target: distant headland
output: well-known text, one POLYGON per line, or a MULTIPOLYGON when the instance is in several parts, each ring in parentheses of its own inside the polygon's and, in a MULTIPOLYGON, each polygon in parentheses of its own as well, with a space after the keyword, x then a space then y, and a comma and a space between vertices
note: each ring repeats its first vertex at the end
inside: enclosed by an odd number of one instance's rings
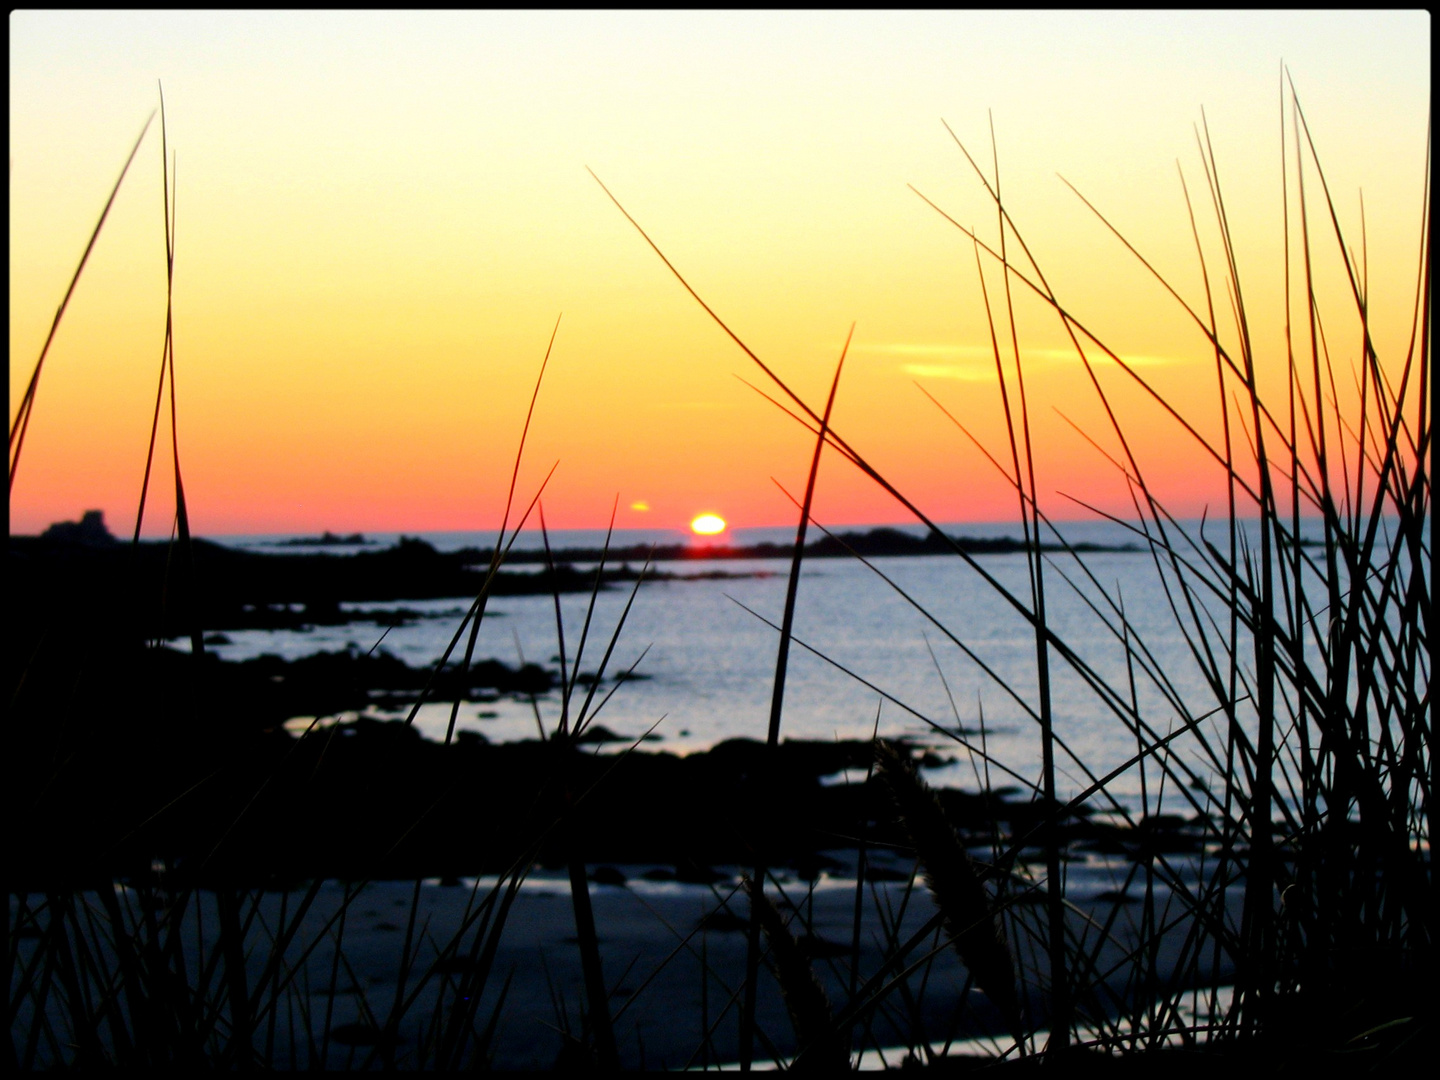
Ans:
MULTIPOLYGON (((892 527, 878 527, 862 531, 827 534, 804 545, 804 558, 883 557, 954 554, 957 549, 969 555, 999 555, 1023 553, 1037 546, 1011 537, 990 537, 946 536, 934 531, 920 537, 892 527)), ((794 544, 766 542, 746 545, 708 544, 696 547, 682 543, 655 546, 633 545, 609 548, 572 548, 553 551, 549 557, 557 562, 592 563, 604 558, 610 562, 643 562, 647 557, 654 561, 789 559, 794 555, 794 544)), ((1082 542, 1068 546, 1044 541, 1038 547, 1041 552, 1060 553, 1071 551, 1081 554, 1141 551, 1137 545, 1082 542)), ((545 562, 547 555, 542 551, 513 551, 506 557, 509 563, 545 562)), ((477 553, 489 557, 488 550, 477 553)))
POLYGON ((378 542, 366 538, 363 534, 358 532, 342 536, 326 530, 319 537, 297 537, 277 542, 276 546, 293 547, 352 547, 375 546, 378 542))

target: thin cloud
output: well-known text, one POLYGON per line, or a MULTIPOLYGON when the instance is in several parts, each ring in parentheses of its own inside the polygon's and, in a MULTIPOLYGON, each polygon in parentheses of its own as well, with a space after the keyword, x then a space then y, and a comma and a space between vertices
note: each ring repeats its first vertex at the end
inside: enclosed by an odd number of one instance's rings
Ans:
POLYGON ((852 348, 858 352, 897 356, 934 357, 971 357, 989 355, 988 351, 983 351, 979 347, 950 344, 900 343, 858 344, 852 348))
MULTIPOLYGON (((912 376, 957 379, 967 381, 994 381, 993 352, 989 346, 930 343, 877 343, 857 345, 855 351, 910 360, 901 364, 901 370, 912 376)), ((1021 355, 1026 365, 1079 365, 1082 359, 1074 347, 1046 348, 1021 347, 1021 355)), ((1121 354, 1124 363, 1135 368, 1159 367, 1190 363, 1190 358, 1145 354, 1121 354)), ((1115 365, 1110 356, 1095 348, 1088 348, 1085 355, 1093 366, 1115 365)), ((1002 349, 1002 358, 1008 363, 1012 362, 1008 349, 1002 349)))

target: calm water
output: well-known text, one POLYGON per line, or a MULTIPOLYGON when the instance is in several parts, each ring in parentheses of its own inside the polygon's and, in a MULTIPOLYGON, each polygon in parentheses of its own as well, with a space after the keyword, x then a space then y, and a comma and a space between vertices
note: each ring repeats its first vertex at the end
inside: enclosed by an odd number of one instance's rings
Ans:
MULTIPOLYGON (((1035 783, 1040 775, 1039 695, 1034 631, 991 583, 955 557, 891 557, 874 564, 930 614, 928 619, 871 569, 851 559, 812 560, 802 574, 785 695, 782 736, 822 740, 868 738, 879 714, 880 734, 920 739, 955 760, 930 776, 937 782, 972 787, 982 762, 941 728, 979 746, 982 721, 989 755, 1022 779, 992 769, 992 783, 1035 783)), ((596 721, 634 738, 655 726, 651 747, 689 753, 735 736, 765 738, 779 635, 760 619, 781 620, 788 567, 785 559, 659 564, 671 572, 723 571, 746 576, 723 580, 655 581, 641 586, 606 673, 622 671, 642 656, 636 674, 606 702, 596 721)), ((1146 552, 1086 555, 1084 566, 1109 596, 1105 599, 1072 557, 1054 555, 1046 569, 1048 618, 1059 637, 1161 735, 1183 720, 1138 660, 1131 676, 1122 639, 1093 612, 1092 603, 1119 625, 1109 604, 1122 602, 1134 635, 1185 709, 1198 716, 1216 705, 1176 621, 1155 564, 1146 552)), ((1077 791, 1093 776, 1108 772, 1136 752, 1136 737, 1092 687, 1052 650, 1050 661, 1054 728, 1071 752, 1056 751, 1066 788, 1077 791)), ((553 597, 502 597, 492 603, 479 632, 476 657, 555 664, 559 653, 553 597)), ((301 632, 234 632, 217 653, 232 660, 273 652, 291 659, 321 650, 372 648, 384 628, 359 622, 301 632)), ((356 607, 407 607, 426 616, 390 632, 381 646, 415 666, 435 661, 458 627, 466 601, 442 600, 356 607)), ((529 700, 462 704, 458 725, 498 742, 536 737, 536 717, 529 700)), ((629 595, 628 586, 603 592, 596 603, 581 669, 594 671, 612 638, 629 595)), ((1029 578, 1022 555, 977 556, 978 566, 1016 597, 1029 598, 1029 578)), ((562 596, 565 651, 573 665, 589 597, 562 596)), ((1124 543, 1134 537, 1105 522, 1065 527, 1068 540, 1124 543)), ((439 703, 423 707, 416 722, 427 737, 443 738, 450 705, 439 703)), ((1134 768, 1111 786, 1128 803, 1138 803, 1143 777, 1134 768)), ((494 540, 489 534, 434 534, 432 542, 451 549, 494 540)), ((1210 773, 1191 735, 1174 743, 1202 780, 1210 773)), ((558 691, 538 699, 541 721, 552 729, 561 714, 558 691)), ((552 533, 557 547, 596 543, 604 533, 552 533)), ((1011 535, 1013 526, 955 526, 962 535, 1011 535)), ((758 530, 734 542, 786 538, 787 530, 758 530)), ((607 680, 596 695, 592 710, 613 684, 607 680)), ((1152 800, 1156 792, 1153 767, 1146 778, 1152 800)), ((585 692, 580 687, 570 709, 577 712, 585 692)))

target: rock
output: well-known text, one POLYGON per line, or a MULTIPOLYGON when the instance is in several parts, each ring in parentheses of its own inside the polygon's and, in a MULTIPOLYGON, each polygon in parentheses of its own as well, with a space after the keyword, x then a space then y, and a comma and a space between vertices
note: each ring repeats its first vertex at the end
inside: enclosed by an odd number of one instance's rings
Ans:
POLYGON ((612 866, 597 866, 590 876, 591 880, 600 885, 617 886, 623 886, 627 884, 627 879, 623 872, 612 866))
POLYGON ((103 510, 88 510, 83 513, 80 522, 60 522, 52 524, 42 535, 43 539, 81 544, 88 546, 110 546, 119 543, 105 526, 103 510))

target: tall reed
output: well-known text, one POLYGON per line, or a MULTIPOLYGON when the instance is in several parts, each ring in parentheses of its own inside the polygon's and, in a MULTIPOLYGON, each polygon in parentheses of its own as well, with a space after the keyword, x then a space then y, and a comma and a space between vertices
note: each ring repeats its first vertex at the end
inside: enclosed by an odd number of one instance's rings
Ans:
MULTIPOLYGON (((1043 755, 1037 824, 1011 840, 996 865, 1008 874, 1021 847, 1038 841, 1046 861, 1042 881, 1014 878, 1017 888, 1045 890, 1045 914, 1011 908, 1012 935, 1047 961, 1021 967, 1023 995, 1045 1005, 1030 1019, 1048 1024, 1054 1053, 1075 1039, 1119 1053, 1165 1045, 1269 1047, 1278 1053, 1368 1047, 1366 1024, 1393 1021, 1410 1033, 1415 1009, 1435 1007, 1421 975, 1433 963, 1435 894, 1430 857, 1435 769, 1430 681, 1431 505, 1429 192, 1421 207, 1409 349, 1382 362, 1371 332, 1363 247, 1357 259, 1342 229, 1308 125, 1287 74, 1281 86, 1287 353, 1265 357, 1257 347, 1211 139, 1204 127, 1196 134, 1221 254, 1208 254, 1192 207, 1189 214, 1205 289, 1202 307, 1186 301, 1112 225, 1112 231, 1190 317, 1214 361, 1223 442, 1211 442, 1191 404, 1171 401, 1090 330, 1051 288, 1002 198, 997 164, 993 182, 961 148, 994 204, 1000 240, 989 243, 933 205, 1000 274, 1016 400, 982 265, 981 279, 1009 440, 1009 465, 984 450, 1018 495, 1030 575, 1029 601, 1008 591, 782 381, 694 289, 609 190, 600 186, 690 294, 789 401, 774 403, 867 475, 942 539, 1034 629, 1036 644, 1035 706, 1000 684, 1036 721, 1043 755), (1103 585, 1039 504, 1014 289, 1034 294, 1054 313, 1086 371, 1120 455, 1111 459, 1129 489, 1135 521, 1123 522, 1144 544, 1211 701, 1207 708, 1180 693, 1114 590, 1103 585), (1180 525, 1150 481, 1112 393, 1095 371, 1103 357, 1162 409, 1217 474, 1228 496, 1218 544, 1208 523, 1197 536, 1180 525), (1061 875, 1067 814, 1093 800, 1111 811, 1137 836, 1146 889, 1139 919, 1121 918, 1123 900, 1082 920, 1067 910, 1061 875), (1137 746, 1126 766, 1100 777, 1063 741, 1051 715, 1052 657, 1085 685, 1137 746), (1126 682, 1107 680, 1047 617, 1041 531, 1058 539, 1071 557, 1049 569, 1081 595, 1124 653, 1126 682), (1354 404, 1345 404, 1325 330, 1347 316, 1358 332, 1354 404), (1198 832, 1194 859, 1166 852, 1160 800, 1188 808, 1198 832), (1336 259, 1350 285, 1350 311, 1322 312, 1314 278, 1320 257, 1336 259), (1110 789, 1118 775, 1142 768, 1145 815, 1139 820, 1110 789), (1061 805, 1054 784, 1061 760, 1086 782, 1081 797, 1061 805), (1162 713, 1141 706, 1137 683, 1160 695, 1162 713), (1179 951, 1168 975, 1158 969, 1161 946, 1179 951), (1230 303, 1231 326, 1216 317, 1216 292, 1230 303), (1274 372, 1284 389, 1278 400, 1266 389, 1274 372)), ((839 1022, 856 1023, 925 959, 904 968, 905 957, 947 917, 958 941, 967 901, 940 899, 941 910, 854 993, 839 1022)), ((901 811, 914 837, 932 811, 917 804, 901 811)), ((991 764, 992 756, 950 731, 949 736, 991 764)), ((941 627, 966 656, 979 660, 956 632, 941 627)))

